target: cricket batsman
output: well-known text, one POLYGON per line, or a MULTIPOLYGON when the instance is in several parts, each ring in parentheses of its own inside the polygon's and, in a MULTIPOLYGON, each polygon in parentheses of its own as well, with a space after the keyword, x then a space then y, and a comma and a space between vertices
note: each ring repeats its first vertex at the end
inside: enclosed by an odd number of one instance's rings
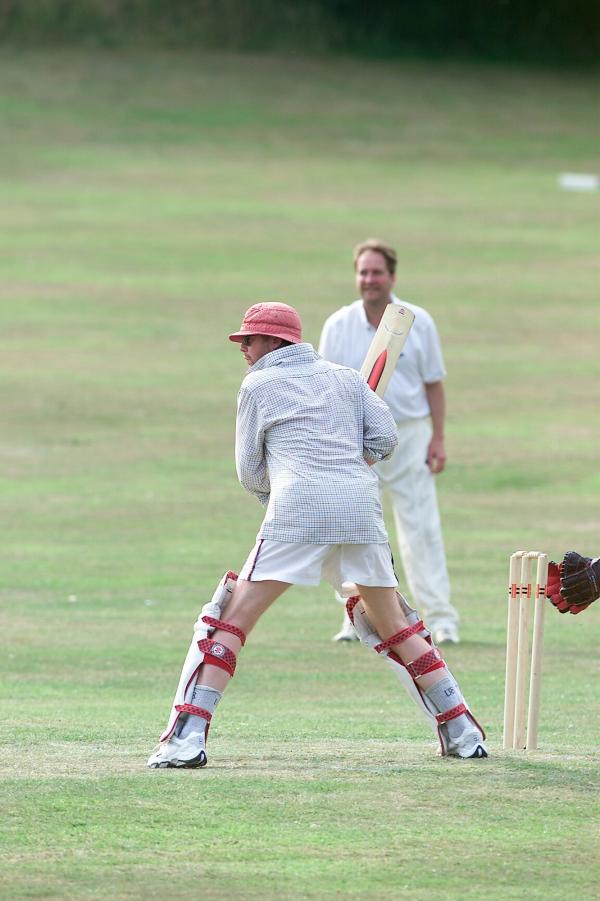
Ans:
POLYGON ((229 571, 199 615, 165 731, 147 765, 152 768, 198 768, 207 764, 206 739, 213 714, 235 670, 240 651, 259 618, 290 585, 317 586, 323 577, 340 593, 344 583, 354 583, 356 591, 346 605, 361 641, 387 660, 439 738, 442 754, 462 758, 486 758, 483 734, 424 624, 397 590, 397 583, 381 509, 377 477, 370 466, 391 456, 397 442, 395 422, 387 407, 356 370, 324 361, 302 337, 301 320, 295 309, 283 303, 257 303, 246 311, 240 330, 228 336, 239 347, 249 368, 239 391, 236 430, 236 464, 239 481, 266 509, 255 545, 238 575, 229 571))

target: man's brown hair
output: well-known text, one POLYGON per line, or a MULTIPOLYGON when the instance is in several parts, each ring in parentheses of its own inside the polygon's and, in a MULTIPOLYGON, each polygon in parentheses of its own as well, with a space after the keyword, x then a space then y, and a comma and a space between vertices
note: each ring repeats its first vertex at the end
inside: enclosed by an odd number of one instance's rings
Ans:
POLYGON ((394 249, 387 244, 377 239, 371 238, 357 245, 354 249, 353 259, 355 270, 357 266, 358 259, 362 253, 369 250, 380 253, 385 259, 387 268, 390 274, 394 275, 396 271, 397 261, 397 255, 394 249))

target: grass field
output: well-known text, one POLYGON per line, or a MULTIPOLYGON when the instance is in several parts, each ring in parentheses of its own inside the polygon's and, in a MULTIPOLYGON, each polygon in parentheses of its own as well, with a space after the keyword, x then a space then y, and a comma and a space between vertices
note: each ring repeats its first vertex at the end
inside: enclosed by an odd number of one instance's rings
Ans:
POLYGON ((600 194, 561 193, 556 184, 560 171, 598 172, 598 79, 590 76, 486 68, 151 53, 4 52, 0 61, 0 223, 2 598, 2 898, 491 898, 595 899, 598 885, 598 652, 600 608, 567 619, 548 609, 539 751, 526 756, 501 751, 507 556, 518 547, 600 554, 598 221, 600 194), (454 599, 462 614, 463 643, 446 654, 478 716, 488 727, 491 758, 477 763, 439 760, 425 728, 383 664, 363 649, 330 644, 341 614, 328 589, 290 591, 255 629, 211 731, 210 766, 202 772, 148 772, 145 762, 163 726, 197 611, 227 568, 239 568, 256 535, 262 509, 237 484, 233 462, 234 398, 245 367, 239 353, 224 338, 249 304, 261 299, 284 299, 301 309, 308 340, 317 341, 323 317, 354 297, 350 248, 369 234, 383 236, 399 248, 399 295, 429 308, 439 324, 448 370, 448 471, 438 480, 454 599))

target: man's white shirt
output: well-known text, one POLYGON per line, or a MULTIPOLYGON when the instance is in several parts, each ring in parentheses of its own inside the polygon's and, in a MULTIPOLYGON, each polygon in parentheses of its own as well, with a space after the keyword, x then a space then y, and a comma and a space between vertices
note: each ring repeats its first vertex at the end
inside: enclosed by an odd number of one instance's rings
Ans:
MULTIPOLYGON (((446 375, 439 336, 433 318, 425 309, 392 296, 392 302, 405 306, 415 313, 415 320, 384 397, 396 422, 428 416, 430 412, 424 385, 442 380, 446 375)), ((319 354, 325 359, 360 370, 376 330, 367 320, 362 298, 334 312, 324 324, 319 345, 319 354)))

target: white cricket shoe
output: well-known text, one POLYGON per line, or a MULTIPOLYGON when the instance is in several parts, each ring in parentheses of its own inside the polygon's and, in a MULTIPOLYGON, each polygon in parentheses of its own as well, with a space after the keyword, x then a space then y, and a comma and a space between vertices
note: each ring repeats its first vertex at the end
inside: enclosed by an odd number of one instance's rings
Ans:
POLYGON ((345 613, 343 623, 340 631, 333 636, 332 641, 358 641, 359 638, 347 613, 345 613))
POLYGON ((204 733, 192 732, 184 738, 178 738, 174 736, 159 745, 150 757, 147 764, 149 768, 196 768, 203 767, 208 763, 205 748, 205 738, 204 733))
POLYGON ((448 625, 433 629, 432 634, 433 640, 436 645, 447 644, 459 644, 460 640, 457 627, 453 625, 448 625))
POLYGON ((447 748, 447 755, 464 759, 487 758, 488 754, 483 741, 483 737, 480 731, 474 724, 470 724, 461 734, 457 739, 450 739, 447 748))

